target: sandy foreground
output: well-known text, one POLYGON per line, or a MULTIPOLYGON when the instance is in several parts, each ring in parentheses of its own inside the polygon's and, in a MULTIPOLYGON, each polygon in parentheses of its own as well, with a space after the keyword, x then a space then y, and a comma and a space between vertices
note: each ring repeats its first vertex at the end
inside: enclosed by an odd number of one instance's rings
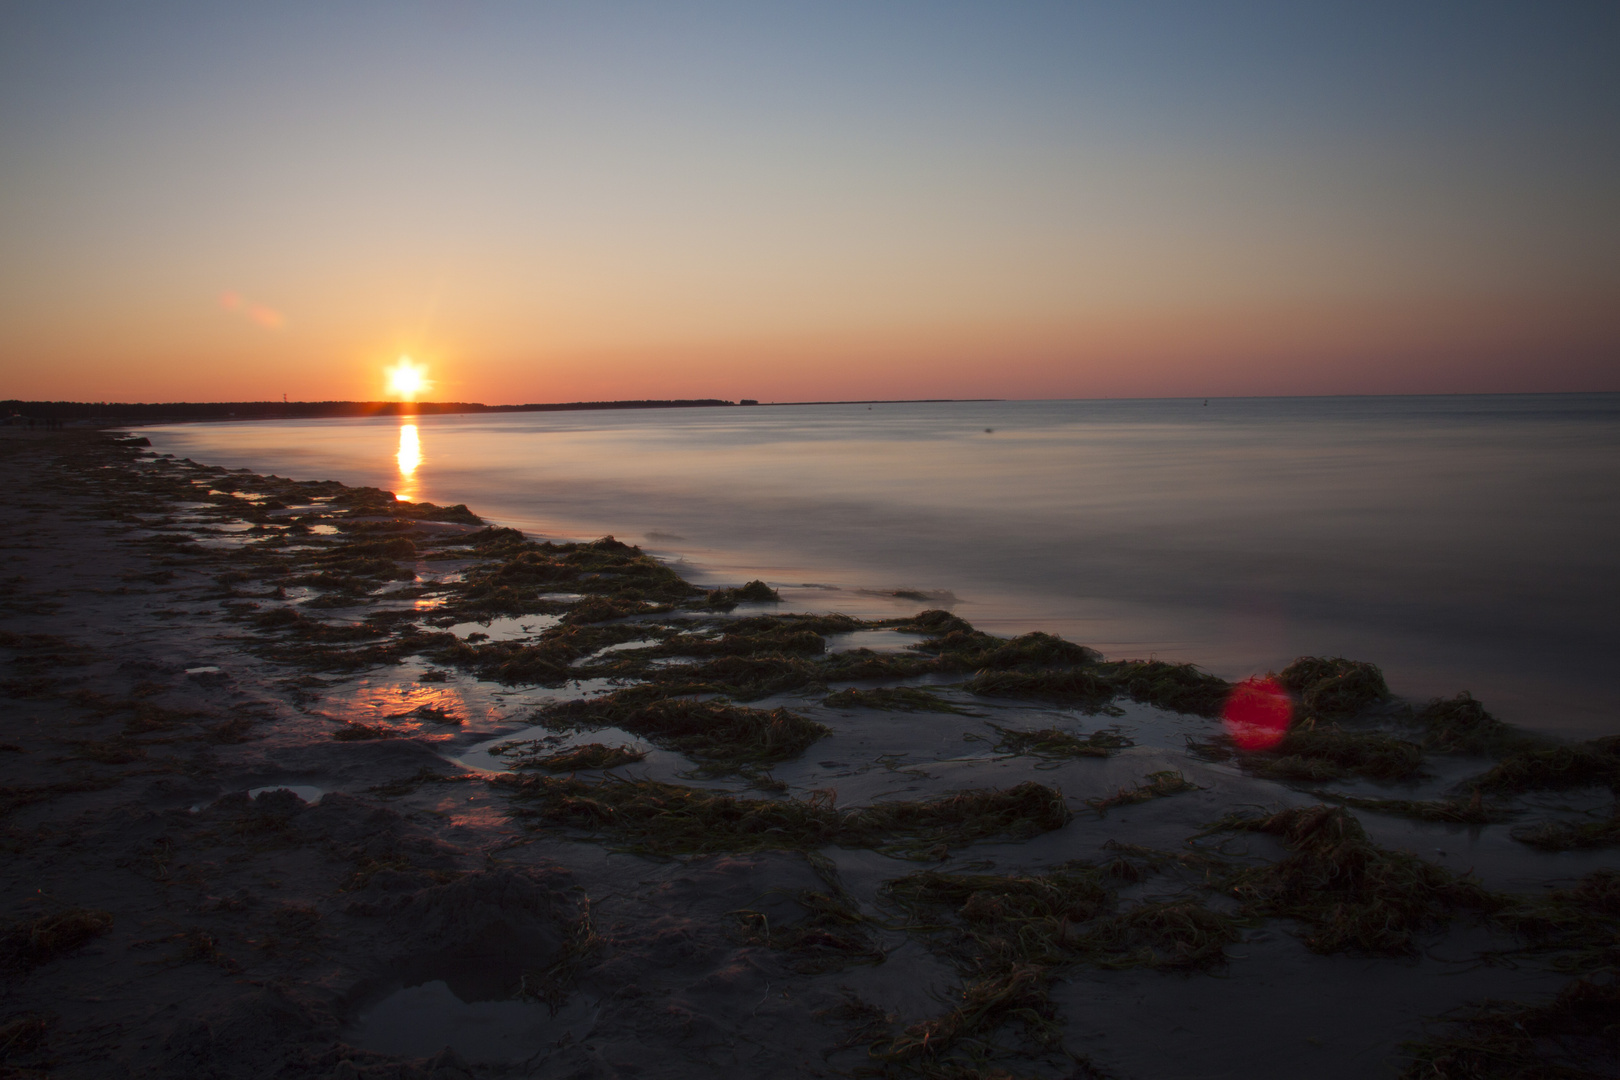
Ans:
POLYGON ((0 558, 0 815, 4 846, 0 1077, 1301 1077, 1620 1076, 1616 739, 1553 747, 1506 729, 1465 698, 1428 708, 1387 695, 1365 665, 1290 668, 1296 725, 1280 748, 1244 753, 1214 719, 1230 687, 1176 666, 1115 664, 1042 634, 1000 643, 938 611, 884 622, 776 614, 764 593, 697 589, 623 544, 539 545, 459 509, 397 503, 385 492, 241 473, 151 455, 136 436, 4 431, 0 451, 11 494, 0 558))

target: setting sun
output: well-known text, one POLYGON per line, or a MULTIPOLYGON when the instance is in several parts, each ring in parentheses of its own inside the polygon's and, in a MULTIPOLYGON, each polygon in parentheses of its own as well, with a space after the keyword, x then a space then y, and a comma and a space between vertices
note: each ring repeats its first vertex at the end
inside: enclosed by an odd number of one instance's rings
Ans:
POLYGON ((389 370, 389 392, 404 401, 411 401, 428 386, 424 368, 414 363, 409 356, 401 356, 395 366, 389 370))

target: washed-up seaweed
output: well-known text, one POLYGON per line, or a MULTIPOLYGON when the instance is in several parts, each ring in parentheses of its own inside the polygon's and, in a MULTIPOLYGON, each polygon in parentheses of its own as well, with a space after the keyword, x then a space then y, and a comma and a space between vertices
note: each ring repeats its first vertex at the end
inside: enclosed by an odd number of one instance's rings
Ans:
POLYGON ((1020 840, 1063 826, 1071 816, 1061 795, 1049 787, 1027 782, 1011 788, 965 791, 929 800, 884 802, 843 811, 820 799, 755 799, 678 785, 610 777, 600 781, 508 774, 491 781, 512 797, 515 811, 522 816, 585 830, 627 850, 664 854, 818 848, 828 846, 871 848, 905 856, 938 858, 945 849, 993 838, 1020 840))
POLYGON ((1491 913, 1501 902, 1470 877, 1461 877, 1405 852, 1385 850, 1372 843, 1356 818, 1345 809, 1316 805, 1298 807, 1267 816, 1229 815, 1208 830, 1253 832, 1276 836, 1289 852, 1279 862, 1239 869, 1225 880, 1222 888, 1240 901, 1250 915, 1298 919, 1306 928, 1303 941, 1314 951, 1322 953, 1353 951, 1389 955, 1412 953, 1417 932, 1443 927, 1461 913, 1491 913))

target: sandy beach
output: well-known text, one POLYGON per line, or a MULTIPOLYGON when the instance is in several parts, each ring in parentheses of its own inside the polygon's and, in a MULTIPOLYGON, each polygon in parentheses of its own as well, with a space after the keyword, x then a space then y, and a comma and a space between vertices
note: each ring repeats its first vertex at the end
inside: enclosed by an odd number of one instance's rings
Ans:
POLYGON ((1617 1075, 1620 736, 1564 745, 1501 725, 1469 697, 1403 702, 1358 657, 1303 660, 1277 675, 1292 725, 1277 744, 1249 747, 1219 720, 1234 688, 1187 666, 1099 654, 1048 634, 993 639, 944 610, 869 621, 828 613, 777 614, 762 582, 702 590, 628 544, 550 544, 480 520, 477 506, 435 506, 315 477, 265 477, 152 454, 138 434, 4 430, 0 450, 11 488, 0 578, 0 809, 6 854, 0 1076, 340 1078, 565 1077, 1412 1077, 1617 1075))

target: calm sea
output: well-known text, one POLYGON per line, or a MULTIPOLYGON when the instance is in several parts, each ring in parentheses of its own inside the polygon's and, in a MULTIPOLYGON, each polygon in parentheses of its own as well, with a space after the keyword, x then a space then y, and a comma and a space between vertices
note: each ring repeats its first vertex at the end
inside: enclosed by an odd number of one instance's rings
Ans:
POLYGON ((157 450, 223 466, 387 488, 412 499, 468 504, 483 516, 548 537, 585 538, 611 534, 661 555, 701 584, 737 583, 758 576, 780 587, 790 606, 886 616, 941 605, 996 633, 1044 629, 1121 656, 1190 660, 1228 678, 1278 668, 1298 654, 1342 655, 1380 663, 1396 692, 1417 698, 1469 689, 1500 715, 1530 727, 1581 738, 1620 731, 1620 394, 1575 395, 1088 401, 782 406, 179 425, 147 430, 157 450))

